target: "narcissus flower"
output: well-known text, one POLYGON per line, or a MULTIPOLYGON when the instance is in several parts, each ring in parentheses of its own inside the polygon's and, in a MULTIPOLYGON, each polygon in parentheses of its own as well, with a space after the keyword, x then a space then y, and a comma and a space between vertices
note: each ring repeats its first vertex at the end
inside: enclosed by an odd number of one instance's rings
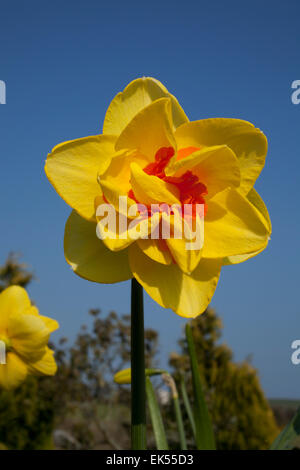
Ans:
MULTIPOLYGON (((114 381, 119 384, 130 384, 131 382, 131 370, 132 369, 129 368, 121 370, 114 375, 114 381)), ((168 374, 168 372, 162 369, 145 369, 145 375, 148 377, 159 375, 168 374)))
POLYGON ((1 349, 4 344, 5 362, 0 364, 0 388, 11 389, 16 387, 23 382, 28 374, 35 375, 55 375, 57 368, 54 357, 54 352, 48 348, 48 344, 50 333, 57 329, 59 325, 54 319, 39 315, 38 309, 32 305, 25 289, 18 286, 11 286, 4 290, 0 295, 0 333, 1 349))
MULTIPOLYGON (((45 170, 48 178, 62 198, 74 209, 66 224, 64 245, 66 258, 76 274, 89 280, 102 283, 114 283, 135 277, 155 301, 185 317, 195 317, 206 309, 216 288, 222 266, 242 262, 259 253, 267 246, 271 231, 271 222, 265 205, 253 186, 264 165, 267 151, 267 140, 263 133, 248 122, 236 119, 207 119, 190 122, 175 97, 158 81, 152 78, 141 78, 132 82, 113 99, 106 113, 102 134, 67 142, 56 146, 48 157, 45 170), (151 204, 184 205, 189 204, 193 207, 200 203, 204 208, 204 244, 200 248, 187 250, 185 238, 154 239, 145 237, 145 231, 140 230, 140 236, 130 237, 128 210, 135 203, 143 204, 148 208, 151 204), (116 224, 114 237, 99 239, 96 235, 97 216, 96 209, 102 202, 112 205, 126 221, 125 230, 116 224), (127 207, 124 215, 118 203, 120 196, 127 197, 127 207)), ((174 216, 170 223, 175 231, 174 216)), ((194 218, 193 209, 189 216, 194 218)), ((149 210, 148 219, 153 216, 149 210)))

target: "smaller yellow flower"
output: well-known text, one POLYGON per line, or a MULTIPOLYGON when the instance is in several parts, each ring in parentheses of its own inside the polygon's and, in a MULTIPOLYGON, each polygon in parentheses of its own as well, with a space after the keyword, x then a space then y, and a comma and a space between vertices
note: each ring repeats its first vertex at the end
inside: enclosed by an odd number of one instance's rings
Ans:
POLYGON ((4 290, 0 295, 0 347, 5 350, 5 361, 0 361, 0 388, 11 389, 16 387, 25 380, 28 374, 35 375, 55 375, 57 368, 54 357, 54 352, 47 346, 51 332, 57 329, 59 326, 58 322, 50 318, 39 315, 38 309, 32 305, 27 293, 22 287, 16 286, 11 286, 4 290))
MULTIPOLYGON (((114 382, 118 384, 131 384, 131 368, 121 370, 114 375, 114 382)), ((169 375, 168 372, 162 369, 145 369, 145 375, 148 377, 155 375, 169 375)))
POLYGON ((130 384, 131 382, 131 369, 129 368, 117 372, 114 376, 114 382, 118 384, 130 384))

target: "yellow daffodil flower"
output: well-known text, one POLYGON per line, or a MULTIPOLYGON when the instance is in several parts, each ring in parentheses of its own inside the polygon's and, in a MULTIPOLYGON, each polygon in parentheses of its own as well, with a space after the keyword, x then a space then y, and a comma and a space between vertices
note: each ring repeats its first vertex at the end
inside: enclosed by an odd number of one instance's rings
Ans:
MULTIPOLYGON (((236 119, 206 119, 190 122, 175 97, 158 81, 152 78, 140 78, 132 82, 113 99, 106 113, 102 134, 67 142, 56 146, 48 157, 45 168, 48 178, 62 198, 74 209, 66 224, 64 245, 66 258, 76 274, 91 281, 103 283, 115 283, 135 277, 153 299, 161 305, 185 317, 195 317, 206 309, 214 293, 222 266, 242 262, 259 253, 267 246, 271 231, 271 222, 265 205, 253 186, 264 165, 267 151, 267 140, 263 133, 248 122, 236 119), (162 239, 160 231, 158 239, 146 238, 147 226, 135 237, 130 237, 128 209, 136 202, 148 207, 152 204, 202 205, 204 209, 204 244, 198 249, 185 250, 186 237, 162 239), (118 211, 120 217, 126 218, 125 229, 120 230, 120 222, 114 230, 114 237, 99 239, 96 235, 96 227, 99 221, 96 209, 102 203, 108 203, 118 211), (128 200, 125 215, 117 202, 120 196, 126 196, 128 200)), ((174 215, 170 219, 173 233, 176 225, 174 215)), ((158 224, 160 225, 165 214, 161 214, 158 224)), ((151 212, 145 218, 153 220, 151 212)))
POLYGON ((4 290, 0 295, 0 344, 3 353, 3 345, 5 352, 5 361, 1 361, 0 366, 0 388, 9 389, 15 388, 23 382, 28 374, 35 375, 55 375, 57 368, 54 357, 54 352, 47 346, 51 332, 55 331, 59 326, 57 321, 47 317, 39 315, 38 309, 32 305, 27 293, 24 288, 17 286, 11 286, 4 290))
MULTIPOLYGON (((121 370, 114 375, 114 382, 120 384, 130 384, 131 382, 131 368, 121 370)), ((145 369, 145 375, 148 377, 159 375, 168 375, 168 372, 162 369, 145 369)))

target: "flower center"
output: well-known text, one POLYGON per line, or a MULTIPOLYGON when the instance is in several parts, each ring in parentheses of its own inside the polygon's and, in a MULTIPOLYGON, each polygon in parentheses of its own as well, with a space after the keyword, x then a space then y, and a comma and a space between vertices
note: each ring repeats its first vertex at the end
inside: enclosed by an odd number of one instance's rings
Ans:
POLYGON ((166 177, 165 172, 165 168, 174 154, 175 153, 173 148, 171 147, 162 147, 156 152, 155 157, 155 162, 153 162, 149 164, 143 169, 145 173, 159 177, 160 179, 164 179, 166 177))
MULTIPOLYGON (((166 182, 175 185, 179 191, 179 197, 181 204, 190 204, 194 206, 197 204, 204 204, 204 215, 206 212, 207 207, 204 196, 208 194, 206 185, 199 181, 198 176, 194 175, 190 170, 178 177, 170 176, 165 176, 165 169, 170 160, 174 155, 174 149, 171 147, 162 147, 157 152, 155 156, 155 162, 150 163, 143 169, 147 174, 156 176, 166 182)), ((177 160, 180 160, 200 149, 195 147, 185 147, 187 148, 180 149, 177 154, 177 160)), ((192 207, 192 215, 194 218, 196 214, 195 207, 192 207)), ((132 190, 131 193, 133 195, 132 190)))

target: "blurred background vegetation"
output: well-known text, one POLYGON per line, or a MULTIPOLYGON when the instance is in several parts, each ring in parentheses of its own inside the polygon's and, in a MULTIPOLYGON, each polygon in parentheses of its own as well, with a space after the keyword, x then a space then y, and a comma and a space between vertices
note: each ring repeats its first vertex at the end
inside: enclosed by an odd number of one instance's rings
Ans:
MULTIPOLYGON (((130 388, 113 383, 113 374, 130 364, 130 315, 119 316, 114 311, 104 316, 100 310, 90 310, 88 314, 93 317, 92 328, 82 326, 75 340, 70 345, 67 338, 61 338, 58 344, 50 346, 56 350, 58 372, 55 377, 29 377, 26 382, 13 392, 0 391, 0 448, 17 449, 128 449, 130 445, 130 388)), ((221 320, 213 309, 209 308, 205 313, 191 322, 196 348, 200 373, 213 422, 218 449, 267 449, 282 427, 290 420, 299 403, 284 401, 269 402, 264 395, 257 373, 248 360, 241 363, 234 362, 232 352, 229 347, 221 342, 222 326, 221 320)), ((175 449, 180 446, 170 391, 159 377, 153 381, 161 408, 170 447, 175 449)), ((11 254, 4 265, 0 267, 0 291, 13 284, 25 287, 35 278, 31 272, 16 256, 11 254)), ((189 397, 192 397, 190 368, 186 342, 183 335, 178 342, 178 352, 170 354, 169 367, 180 391, 181 381, 185 382, 189 397)), ((146 348, 146 367, 159 367, 158 354, 159 339, 157 331, 148 328, 145 332, 146 348)), ((190 449, 195 448, 189 421, 182 406, 188 445, 190 449)), ((149 448, 156 448, 149 419, 149 448)))

